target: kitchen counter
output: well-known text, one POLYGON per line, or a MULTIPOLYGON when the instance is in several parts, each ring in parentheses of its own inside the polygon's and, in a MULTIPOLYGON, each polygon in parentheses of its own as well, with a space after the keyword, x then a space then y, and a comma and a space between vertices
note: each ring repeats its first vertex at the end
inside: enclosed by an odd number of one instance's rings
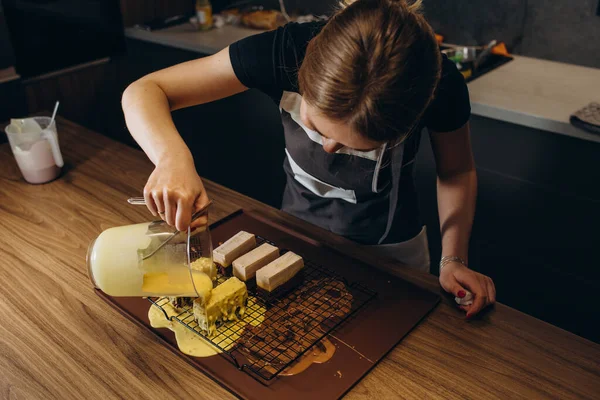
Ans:
MULTIPOLYGON (((514 60, 469 83, 473 114, 493 119, 590 141, 600 142, 600 135, 592 134, 572 126, 569 122, 570 115, 593 101, 600 101, 600 69, 591 68, 519 56, 514 56, 514 60)), ((228 46, 233 42, 261 32, 241 27, 227 26, 206 32, 197 31, 189 23, 158 31, 150 32, 128 27, 124 33, 127 37, 204 54, 213 54, 228 46)))
POLYGON ((1 69, 0 72, 0 84, 13 81, 16 80, 20 78, 13 67, 8 67, 10 68, 1 69))
POLYGON ((600 143, 600 135, 589 133, 570 124, 570 115, 593 101, 600 102, 600 69, 592 68, 514 55, 514 60, 469 83, 473 114, 493 119, 600 143))
MULTIPOLYGON (((104 399, 109 398, 161 399, 174 398, 232 398, 231 394, 167 349, 154 336, 125 318, 95 295, 87 275, 85 257, 89 243, 105 228, 149 220, 150 214, 142 207, 129 206, 125 199, 140 193, 153 167, 143 153, 59 117, 57 124, 65 163, 64 173, 58 180, 44 185, 30 185, 24 182, 7 144, 0 145, 0 157, 5 161, 0 166, 0 274, 3 285, 0 298, 0 309, 4 318, 0 328, 0 391, 8 398, 104 399)), ((501 304, 473 321, 465 321, 463 313, 455 308, 450 298, 444 296, 443 302, 393 350, 346 396, 351 399, 390 398, 596 398, 600 392, 600 346, 501 304)), ((346 240, 205 179, 206 190, 214 201, 210 216, 211 223, 241 208, 252 210, 326 245, 331 246, 387 271, 395 271, 394 264, 377 258, 346 240)), ((435 276, 412 271, 397 271, 395 275, 433 291, 440 291, 435 276)))
POLYGON ((206 31, 200 31, 196 29, 190 24, 183 24, 156 31, 148 31, 131 27, 125 29, 125 36, 131 38, 177 48, 184 50, 205 54, 214 54, 235 42, 244 38, 263 32, 262 30, 251 29, 239 26, 233 26, 229 25, 218 29, 213 29, 206 31))

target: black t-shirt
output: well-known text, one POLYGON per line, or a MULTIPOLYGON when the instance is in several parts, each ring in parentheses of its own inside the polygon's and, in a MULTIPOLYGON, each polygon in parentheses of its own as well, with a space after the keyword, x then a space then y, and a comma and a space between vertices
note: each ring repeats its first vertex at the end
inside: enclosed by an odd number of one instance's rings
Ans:
MULTIPOLYGON (((413 164, 420 141, 420 129, 412 133, 403 143, 402 150, 383 148, 381 152, 362 152, 342 150, 333 155, 325 153, 320 144, 318 135, 302 125, 297 113, 300 99, 297 75, 305 54, 308 42, 319 33, 325 22, 303 23, 291 23, 278 29, 249 37, 230 45, 230 57, 235 74, 244 86, 260 90, 270 96, 280 109, 286 138, 286 158, 284 166, 289 179, 284 194, 283 209, 304 219, 361 243, 370 244, 399 242, 411 238, 419 232, 420 224, 413 178, 413 164), (399 193, 395 212, 388 209, 392 192, 399 193), (394 162, 400 163, 397 178, 392 171, 394 162)), ((468 90, 463 77, 452 62, 444 56, 442 63, 442 76, 433 101, 425 113, 420 126, 436 132, 453 131, 463 126, 470 118, 470 106, 468 90)))

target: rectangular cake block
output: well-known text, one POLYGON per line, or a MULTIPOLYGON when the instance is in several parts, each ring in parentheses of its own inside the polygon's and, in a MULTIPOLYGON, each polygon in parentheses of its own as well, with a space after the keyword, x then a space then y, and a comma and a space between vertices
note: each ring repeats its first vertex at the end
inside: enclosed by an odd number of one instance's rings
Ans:
POLYGON ((290 251, 270 263, 256 272, 257 285, 269 293, 289 280, 295 275, 304 267, 304 263, 302 257, 290 251))
POLYGON ((258 270, 279 257, 279 249, 269 243, 265 243, 258 247, 238 258, 233 261, 233 274, 242 281, 246 281, 254 277, 258 270))
POLYGON ((256 236, 244 231, 240 231, 235 235, 213 251, 213 260, 222 266, 227 267, 235 260, 255 247, 256 243, 256 236))
POLYGON ((209 337, 213 336, 216 331, 216 324, 219 322, 238 320, 238 314, 242 318, 245 312, 246 302, 248 296, 245 283, 241 281, 236 277, 232 277, 212 290, 208 304, 203 304, 199 299, 194 300, 193 311, 199 327, 205 331, 209 337))

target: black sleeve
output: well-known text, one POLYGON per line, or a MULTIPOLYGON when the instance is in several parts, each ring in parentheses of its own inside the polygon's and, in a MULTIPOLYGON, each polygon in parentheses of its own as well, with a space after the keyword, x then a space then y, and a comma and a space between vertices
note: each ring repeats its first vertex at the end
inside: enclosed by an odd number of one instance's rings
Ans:
POLYGON ((280 28, 248 37, 232 44, 229 51, 232 65, 236 76, 245 87, 258 89, 274 97, 283 90, 290 91, 297 91, 297 73, 305 54, 307 44, 318 31, 321 26, 317 23, 308 23, 302 24, 290 23, 280 28))
POLYGON ((463 75, 458 70, 455 64, 444 55, 442 63, 442 75, 434 98, 425 113, 424 120, 426 126, 429 130, 439 132, 447 132, 455 130, 461 127, 468 122, 471 112, 470 102, 468 89, 463 75))

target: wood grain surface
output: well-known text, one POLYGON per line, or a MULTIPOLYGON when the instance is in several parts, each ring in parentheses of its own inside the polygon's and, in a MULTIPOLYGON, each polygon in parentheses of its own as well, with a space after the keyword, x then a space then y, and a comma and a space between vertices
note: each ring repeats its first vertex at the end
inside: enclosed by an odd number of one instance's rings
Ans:
MULTIPOLYGON (((152 166, 143 153, 60 118, 58 124, 60 143, 66 164, 63 175, 56 181, 43 185, 28 185, 22 178, 7 143, 0 146, 0 315, 0 399, 168 399, 172 398, 217 399, 233 397, 229 392, 164 348, 153 336, 128 321, 95 295, 86 273, 85 255, 90 242, 105 228, 149 220, 151 216, 144 208, 127 205, 126 199, 141 192, 152 166)), ((515 398, 600 398, 600 346, 505 306, 498 305, 478 320, 467 322, 447 299, 346 396, 351 399, 426 398, 464 399, 515 398)), ((205 181, 206 188, 214 202, 210 217, 213 222, 240 208, 252 209, 274 220, 429 289, 439 291, 436 277, 397 268, 393 263, 375 258, 359 246, 211 182, 205 181)))

